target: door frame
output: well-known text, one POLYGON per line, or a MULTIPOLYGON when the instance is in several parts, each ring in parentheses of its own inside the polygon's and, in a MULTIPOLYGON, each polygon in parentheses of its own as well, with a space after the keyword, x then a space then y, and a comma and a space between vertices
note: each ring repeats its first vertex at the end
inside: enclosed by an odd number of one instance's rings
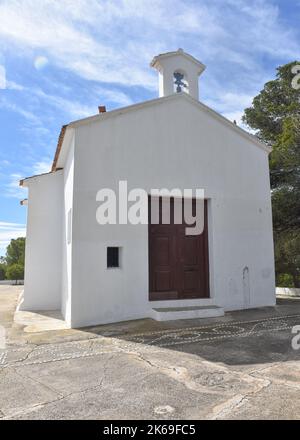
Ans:
MULTIPOLYGON (((150 247, 150 241, 151 237, 150 230, 150 216, 151 212, 149 210, 148 235, 148 299, 150 302, 167 301, 173 300, 180 301, 191 301, 196 300, 198 301, 211 299, 214 295, 212 293, 213 289, 211 288, 213 284, 211 269, 212 258, 211 251, 211 230, 210 226, 211 218, 211 199, 205 197, 205 204, 206 208, 205 215, 206 228, 205 239, 205 262, 206 274, 207 292, 207 296, 203 297, 186 298, 178 297, 178 291, 172 291, 156 292, 151 291, 151 274, 150 247)), ((149 201, 152 195, 148 194, 148 206, 150 206, 149 201)), ((159 198, 164 198, 164 195, 159 198)), ((172 199, 177 197, 171 197, 172 199)), ((194 196, 193 199, 197 199, 194 196)))

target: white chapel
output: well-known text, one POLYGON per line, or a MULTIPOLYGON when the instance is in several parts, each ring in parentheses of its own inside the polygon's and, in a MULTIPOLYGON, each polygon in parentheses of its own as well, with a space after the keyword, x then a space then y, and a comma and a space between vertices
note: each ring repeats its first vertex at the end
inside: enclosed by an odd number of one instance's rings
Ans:
POLYGON ((24 291, 20 310, 60 310, 69 327, 78 327, 144 318, 166 320, 220 316, 227 311, 275 305, 275 285, 271 204, 268 157, 271 149, 257 139, 201 102, 201 78, 206 66, 180 49, 155 56, 150 66, 158 71, 159 98, 110 111, 100 107, 97 115, 69 123, 62 127, 51 171, 45 174, 24 178, 20 183, 28 189, 28 208, 24 291), (128 189, 143 188, 151 198, 151 188, 204 189, 204 230, 198 235, 187 235, 184 224, 169 223, 147 224, 99 224, 96 217, 98 205, 97 194, 101 188, 108 188, 118 193, 120 181, 126 181, 128 189))

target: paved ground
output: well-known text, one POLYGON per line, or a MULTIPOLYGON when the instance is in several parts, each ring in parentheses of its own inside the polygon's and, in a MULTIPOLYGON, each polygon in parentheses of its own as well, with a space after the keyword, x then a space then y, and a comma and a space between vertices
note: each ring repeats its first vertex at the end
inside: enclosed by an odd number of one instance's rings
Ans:
POLYGON ((22 287, 0 286, 0 324, 6 328, 6 347, 0 350, 0 419, 141 419, 300 419, 300 350, 293 350, 291 345, 292 335, 291 330, 294 325, 300 325, 300 299, 281 299, 275 308, 267 308, 227 314, 223 318, 159 323, 149 319, 77 330, 61 328, 52 329, 47 325, 48 316, 36 315, 31 326, 13 317, 18 296, 22 287))

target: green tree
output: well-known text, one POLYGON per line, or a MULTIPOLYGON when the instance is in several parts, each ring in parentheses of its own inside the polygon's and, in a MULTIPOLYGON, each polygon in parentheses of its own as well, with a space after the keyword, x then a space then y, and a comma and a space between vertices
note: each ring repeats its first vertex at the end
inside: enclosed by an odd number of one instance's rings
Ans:
POLYGON ((0 261, 0 280, 4 280, 5 279, 6 271, 6 265, 5 263, 1 263, 0 261))
POLYGON ((291 278, 295 287, 300 287, 300 91, 292 87, 293 74, 292 67, 300 62, 296 61, 277 68, 276 79, 266 83, 262 91, 254 99, 251 107, 246 109, 243 119, 248 126, 255 130, 258 137, 273 148, 270 158, 270 170, 272 193, 273 221, 274 229, 276 272, 277 282, 281 284, 285 280, 291 278))
POLYGON ((16 239, 12 239, 6 250, 6 255, 5 259, 8 266, 18 263, 24 266, 25 256, 25 238, 21 237, 16 239))
POLYGON ((19 280, 23 280, 24 278, 24 267, 22 264, 18 263, 15 263, 7 267, 6 274, 7 279, 14 280, 16 281, 16 285, 19 280))

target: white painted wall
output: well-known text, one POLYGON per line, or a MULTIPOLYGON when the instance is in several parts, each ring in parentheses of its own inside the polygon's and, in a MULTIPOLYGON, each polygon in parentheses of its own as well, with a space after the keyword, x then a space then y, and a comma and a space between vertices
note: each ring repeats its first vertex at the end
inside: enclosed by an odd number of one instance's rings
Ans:
POLYGON ((73 212, 73 192, 74 170, 74 136, 71 141, 71 144, 63 172, 63 197, 62 220, 62 239, 61 243, 62 251, 62 286, 61 290, 62 300, 61 309, 65 320, 66 320, 69 325, 71 321, 71 308, 72 268, 72 234, 73 212))
MULTIPOLYGON (((99 226, 96 221, 96 192, 102 188, 116 189, 120 179, 128 180, 129 188, 140 187, 148 191, 152 188, 204 188, 209 201, 209 239, 211 299, 203 302, 222 306, 227 310, 270 305, 275 305, 274 264, 269 177, 267 153, 241 134, 216 118, 190 99, 176 94, 176 98, 160 100, 152 105, 121 113, 76 127, 75 141, 72 270, 72 302, 71 325, 75 327, 137 318, 147 316, 154 303, 148 301, 148 226, 116 225, 99 226), (106 246, 122 246, 122 263, 119 269, 106 269, 106 246), (246 266, 248 270, 246 289, 243 273, 246 266)), ((183 302, 187 305, 204 303, 199 300, 183 302)), ((168 306, 178 302, 167 301, 162 304, 168 306)))
POLYGON ((62 248, 61 244, 62 238, 62 207, 63 185, 63 172, 59 171, 55 173, 43 175, 26 180, 24 185, 28 187, 29 192, 28 197, 28 209, 26 243, 25 256, 25 275, 24 300, 21 306, 20 310, 56 310, 61 308, 61 298, 62 248))

